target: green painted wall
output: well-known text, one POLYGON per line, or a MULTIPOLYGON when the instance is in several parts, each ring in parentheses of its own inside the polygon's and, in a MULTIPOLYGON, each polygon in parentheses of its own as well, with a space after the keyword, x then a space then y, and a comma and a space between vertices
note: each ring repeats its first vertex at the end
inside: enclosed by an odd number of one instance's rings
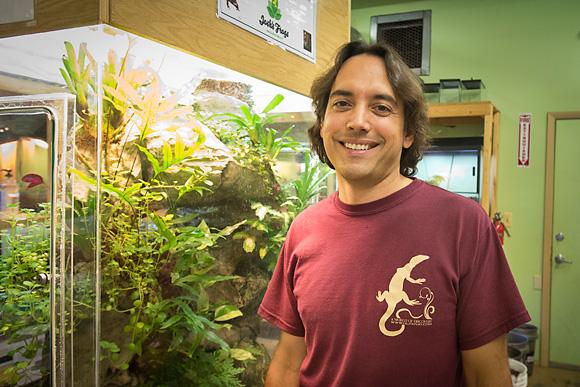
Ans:
POLYGON ((498 182, 498 212, 513 212, 513 225, 510 229, 511 238, 506 238, 505 251, 518 285, 535 325, 540 326, 541 291, 533 289, 533 275, 542 275, 543 220, 546 128, 547 112, 580 110, 580 0, 471 0, 389 1, 391 5, 371 6, 385 1, 362 0, 363 9, 357 6, 357 0, 352 0, 352 24, 368 41, 371 16, 432 9, 431 75, 423 78, 425 82, 435 82, 444 78, 482 79, 487 89, 487 99, 491 100, 501 112, 501 121, 498 182), (530 168, 517 168, 518 113, 532 113, 532 122, 530 168))

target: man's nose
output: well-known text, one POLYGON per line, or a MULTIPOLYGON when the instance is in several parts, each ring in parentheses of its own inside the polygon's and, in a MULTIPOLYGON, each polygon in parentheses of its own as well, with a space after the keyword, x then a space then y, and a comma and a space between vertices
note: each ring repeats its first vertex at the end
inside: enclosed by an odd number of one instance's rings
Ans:
POLYGON ((370 131, 369 116, 370 112, 368 110, 364 105, 355 105, 351 111, 351 114, 349 118, 348 127, 349 129, 357 131, 370 131))

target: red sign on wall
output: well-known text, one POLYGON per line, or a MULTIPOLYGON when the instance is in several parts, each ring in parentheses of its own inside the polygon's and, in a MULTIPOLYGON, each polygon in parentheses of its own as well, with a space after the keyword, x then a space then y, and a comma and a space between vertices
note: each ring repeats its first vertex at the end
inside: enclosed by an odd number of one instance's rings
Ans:
POLYGON ((531 124, 531 113, 520 113, 519 116, 519 131, 518 154, 518 167, 529 167, 530 163, 530 146, 531 124))

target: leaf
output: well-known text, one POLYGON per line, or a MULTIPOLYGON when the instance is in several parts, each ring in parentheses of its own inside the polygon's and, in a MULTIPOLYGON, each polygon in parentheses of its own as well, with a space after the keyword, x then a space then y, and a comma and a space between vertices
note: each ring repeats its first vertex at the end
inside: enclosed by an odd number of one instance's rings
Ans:
POLYGON ((229 349, 229 345, 223 340, 217 336, 214 332, 208 330, 204 332, 204 334, 205 338, 220 345, 221 349, 227 350, 229 349))
POLYGON ((262 113, 266 113, 270 111, 280 104, 284 99, 284 96, 280 94, 277 94, 271 101, 263 110, 262 113))
POLYGON ((254 122, 255 118, 251 113, 247 106, 243 105, 240 108, 244 114, 248 122, 247 123, 251 124, 254 122))
POLYGON ((71 169, 69 172, 76 175, 83 181, 89 184, 89 188, 95 192, 97 188, 97 184, 96 180, 86 176, 85 174, 75 169, 71 169))
POLYGON ((119 76, 112 74, 112 78, 113 77, 117 83, 117 89, 125 93, 125 96, 119 93, 119 97, 118 98, 128 104, 129 98, 134 106, 142 112, 147 110, 147 107, 144 101, 139 95, 133 86, 125 79, 119 76))
MULTIPOLYGON (((76 94, 76 90, 71 81, 66 71, 61 68, 59 69, 61 73, 61 74, 67 85, 70 91, 76 94)), ((64 62, 64 59, 63 60, 64 62)), ((65 66, 66 68, 66 65, 65 66)))
POLYGON ((161 168, 160 167, 159 162, 154 155, 149 152, 149 150, 137 144, 135 144, 146 156, 147 158, 151 163, 154 169, 155 174, 154 177, 155 177, 161 172, 161 168))
POLYGON ((177 350, 180 346, 184 339, 184 336, 182 330, 174 330, 173 332, 173 336, 172 341, 169 348, 169 351, 177 350))
MULTIPOLYGON (((184 282, 177 282, 177 281, 173 284, 187 290, 188 291, 194 296, 195 296, 198 298, 200 297, 199 293, 191 286, 188 284, 184 282)), ((197 300, 192 298, 193 301, 197 301, 197 300)))
POLYGON ((251 237, 247 238, 246 238, 243 243, 243 249, 248 253, 252 252, 255 248, 256 247, 255 238, 251 237))
POLYGON ((247 222, 247 220, 244 220, 234 225, 228 226, 221 230, 218 234, 221 236, 227 236, 229 235, 239 227, 247 222))
POLYGON ((163 166, 162 170, 164 171, 168 169, 172 164, 173 158, 173 154, 170 145, 164 139, 162 148, 163 160, 163 166))
POLYGON ((214 320, 217 321, 227 321, 243 315, 243 313, 236 307, 232 305, 224 305, 215 310, 215 315, 214 320))
POLYGON ((168 320, 158 329, 163 330, 164 330, 170 327, 178 322, 183 319, 183 315, 175 315, 168 320))
POLYGON ((158 227, 158 232, 159 230, 160 235, 166 239, 168 243, 162 247, 161 251, 166 251, 175 246, 177 242, 177 239, 174 233, 168 227, 163 218, 160 217, 156 212, 152 211, 149 215, 154 224, 158 227))
POLYGON ((268 209, 266 206, 262 206, 264 207, 261 207, 256 210, 256 214, 260 220, 263 220, 267 213, 268 213, 268 209))
POLYGON ((230 349, 230 356, 236 360, 242 361, 251 360, 255 360, 255 358, 252 353, 246 350, 239 348, 234 348, 230 349))
POLYGON ((104 341, 100 341, 100 346, 104 349, 106 349, 110 351, 111 352, 119 352, 120 350, 116 344, 112 342, 104 341))
POLYGON ((191 308, 191 307, 184 302, 178 299, 174 302, 181 308, 181 310, 185 315, 186 319, 193 327, 197 328, 196 331, 200 332, 204 330, 206 325, 211 328, 214 328, 214 324, 207 319, 195 313, 191 308))
POLYGON ((177 133, 176 132, 174 151, 176 161, 177 160, 181 161, 186 157, 189 155, 185 152, 185 148, 183 140, 181 136, 177 133))
POLYGON ((135 344, 134 351, 138 356, 141 356, 142 354, 142 346, 141 341, 137 341, 135 344))

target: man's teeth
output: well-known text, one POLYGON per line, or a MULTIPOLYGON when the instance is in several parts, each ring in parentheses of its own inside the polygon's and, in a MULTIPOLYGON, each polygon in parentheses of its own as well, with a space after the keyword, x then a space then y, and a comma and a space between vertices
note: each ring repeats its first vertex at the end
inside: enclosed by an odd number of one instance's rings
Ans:
POLYGON ((348 148, 348 149, 357 150, 368 150, 370 147, 370 145, 356 144, 348 143, 344 143, 344 146, 348 148))

